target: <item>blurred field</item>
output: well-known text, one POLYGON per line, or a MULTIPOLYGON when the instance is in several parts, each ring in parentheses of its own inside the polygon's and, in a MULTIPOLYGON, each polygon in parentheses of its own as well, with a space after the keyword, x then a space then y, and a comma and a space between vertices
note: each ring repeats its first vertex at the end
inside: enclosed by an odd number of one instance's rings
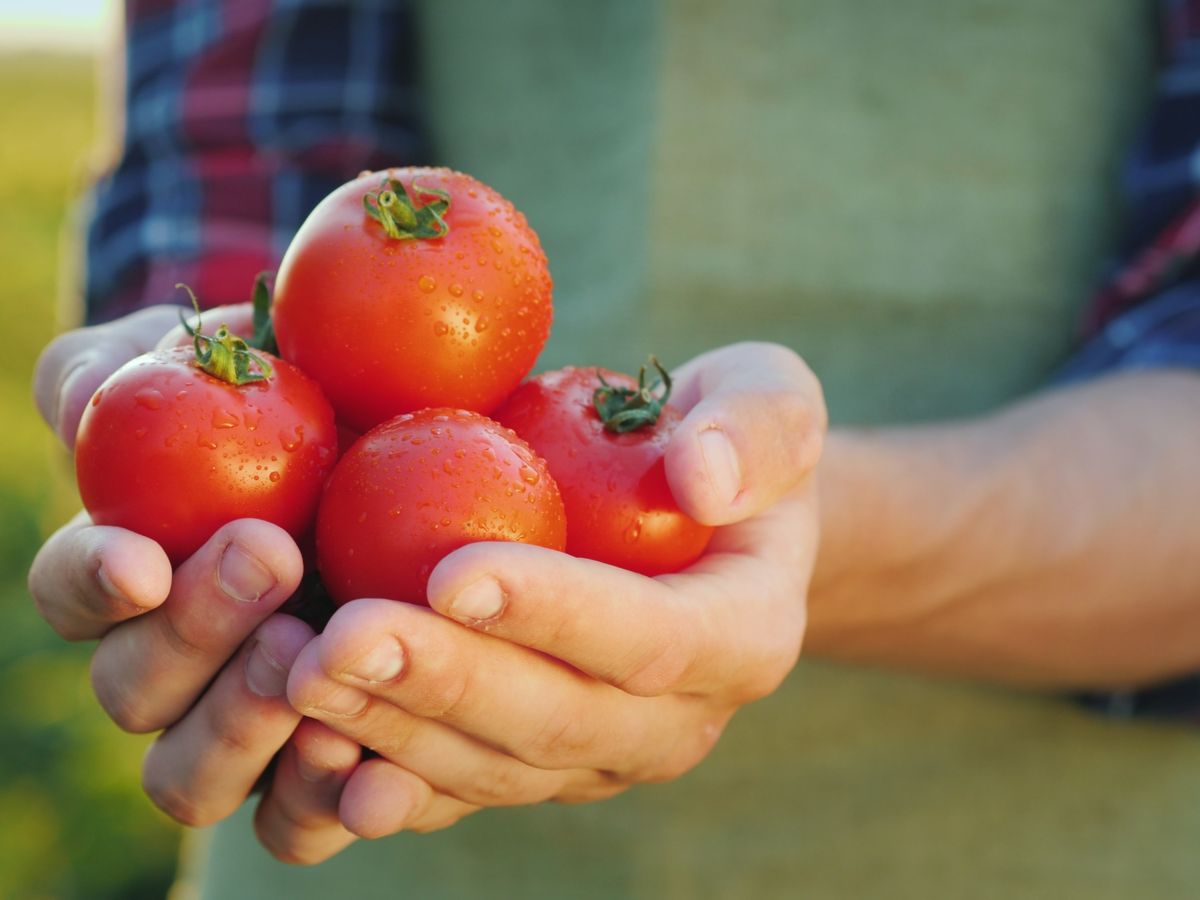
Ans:
POLYGON ((42 539, 76 509, 68 457, 53 444, 31 403, 29 377, 36 354, 54 333, 60 244, 71 203, 84 179, 83 159, 94 133, 92 60, 42 55, 0 55, 0 234, 0 256, 4 261, 0 286, 0 324, 5 352, 0 353, 0 407, 5 425, 0 447, 0 595, 5 617, 0 646, 0 898, 92 898, 130 900, 163 897, 173 869, 177 832, 143 797, 137 784, 145 740, 122 735, 105 719, 91 699, 86 667, 91 647, 65 645, 38 618, 26 593, 25 572, 42 539))

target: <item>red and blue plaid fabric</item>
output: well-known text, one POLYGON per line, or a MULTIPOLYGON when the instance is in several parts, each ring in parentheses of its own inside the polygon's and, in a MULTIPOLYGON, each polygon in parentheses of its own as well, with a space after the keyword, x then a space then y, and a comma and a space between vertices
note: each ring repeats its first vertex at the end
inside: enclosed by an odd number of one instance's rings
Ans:
POLYGON ((409 3, 386 0, 126 0, 126 115, 122 159, 92 192, 86 251, 85 311, 90 322, 111 319, 147 304, 185 300, 173 287, 178 281, 191 285, 206 305, 246 300, 256 273, 276 266, 293 233, 316 203, 336 186, 361 170, 422 161, 414 34, 409 3))
MULTIPOLYGON (((91 322, 116 318, 142 305, 180 299, 174 284, 188 282, 208 305, 245 300, 257 272, 275 267, 293 233, 313 206, 335 186, 363 169, 428 161, 422 139, 414 25, 409 2, 389 0, 126 0, 126 112, 123 158, 95 187, 87 236, 86 313, 91 322)), ((1163 64, 1154 105, 1127 162, 1123 182, 1128 214, 1127 237, 1085 316, 1085 341, 1056 379, 1061 383, 1130 367, 1200 366, 1200 0, 1160 0, 1163 64)), ((1193 714, 1200 708, 1200 676, 1153 691, 1089 697, 1089 702, 1112 713, 1193 714)))

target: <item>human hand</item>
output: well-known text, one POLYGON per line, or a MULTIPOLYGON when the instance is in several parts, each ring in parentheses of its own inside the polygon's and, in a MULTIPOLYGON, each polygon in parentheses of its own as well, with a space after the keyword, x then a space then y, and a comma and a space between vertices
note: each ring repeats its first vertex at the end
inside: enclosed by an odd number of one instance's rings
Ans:
POLYGON ((805 593, 817 542, 816 500, 811 476, 825 431, 825 413, 818 382, 793 353, 770 345, 738 345, 701 356, 676 373, 675 400, 688 412, 667 450, 667 471, 675 498, 695 519, 720 526, 705 556, 685 572, 651 578, 524 544, 472 544, 444 558, 429 579, 429 608, 369 598, 348 603, 335 614, 323 633, 302 650, 289 675, 288 695, 296 709, 380 755, 354 768, 340 794, 339 816, 346 829, 363 837, 443 827, 482 806, 600 799, 640 782, 669 780, 689 770, 708 753, 736 708, 771 692, 794 665, 805 628, 805 593))
MULTIPOLYGON (((60 635, 71 640, 99 639, 92 665, 93 684, 102 706, 120 727, 133 732, 163 731, 148 752, 144 766, 145 789, 153 801, 180 822, 202 826, 223 817, 239 805, 300 720, 283 697, 286 671, 312 631, 299 620, 274 613, 299 584, 303 568, 300 550, 283 530, 262 521, 244 520, 227 524, 174 572, 160 546, 147 538, 119 528, 97 526, 82 512, 44 544, 31 569, 28 587, 43 616, 60 635)), ((70 447, 81 412, 98 385, 126 360, 154 346, 179 317, 176 307, 155 307, 107 325, 70 332, 53 341, 40 358, 34 381, 37 404, 50 424, 70 447)), ((270 808, 290 802, 288 789, 274 790, 270 808)))

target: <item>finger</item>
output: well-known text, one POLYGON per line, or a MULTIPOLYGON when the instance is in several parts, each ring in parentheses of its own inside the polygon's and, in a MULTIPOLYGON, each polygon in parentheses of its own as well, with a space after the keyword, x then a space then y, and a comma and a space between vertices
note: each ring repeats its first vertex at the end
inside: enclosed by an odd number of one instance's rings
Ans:
MULTIPOLYGON (((209 308, 200 315, 193 314, 186 317, 188 324, 194 331, 203 327, 205 334, 212 334, 222 325, 226 325, 233 334, 248 340, 254 335, 252 303, 242 303, 209 308)), ((193 339, 177 320, 174 326, 157 341, 156 349, 165 349, 191 345, 193 339)))
POLYGON ((363 838, 379 838, 404 830, 427 832, 447 827, 480 808, 435 791, 421 778, 384 760, 372 759, 361 764, 351 776, 343 791, 339 809, 342 822, 348 830, 363 838))
MULTIPOLYGON (((794 663, 804 626, 804 597, 788 598, 781 587, 797 580, 785 568, 801 564, 791 559, 793 548, 776 556, 749 553, 742 532, 758 526, 756 521, 716 532, 717 547, 684 574, 648 578, 607 565, 527 545, 511 543, 480 543, 461 548, 443 559, 431 574, 427 597, 432 608, 472 628, 545 653, 630 694, 647 697, 671 694, 719 695, 745 702, 773 689, 794 663)), ((788 523, 783 537, 789 545, 805 546, 816 540, 803 522, 788 523)))
POLYGON ((255 828, 259 840, 279 860, 294 864, 311 865, 332 857, 356 839, 341 823, 338 816, 338 806, 344 785, 359 763, 361 752, 359 744, 310 719, 302 719, 282 752, 270 788, 256 809, 255 828))
POLYGON ((685 697, 642 698, 628 695, 535 652, 461 628, 419 607, 385 600, 358 600, 339 608, 322 635, 301 654, 289 678, 289 698, 299 709, 358 739, 375 740, 386 736, 397 718, 391 708, 445 725, 541 771, 586 768, 638 772, 663 766, 664 748, 678 742, 678 754, 691 754, 690 735, 701 708, 699 702, 685 697))
POLYGON ((34 394, 36 403, 44 419, 58 434, 68 448, 73 448, 78 423, 86 404, 104 380, 121 365, 153 347, 158 339, 177 321, 178 307, 161 305, 146 308, 112 323, 72 331, 55 338, 40 355, 34 370, 34 394))
POLYGON ((30 569, 27 586, 41 614, 57 633, 68 640, 85 640, 101 637, 117 623, 159 607, 167 597, 172 581, 170 562, 158 544, 148 538, 123 529, 92 525, 86 514, 82 512, 51 536, 39 551, 30 569))
POLYGON ((747 343, 728 346, 698 357, 678 370, 672 399, 688 412, 670 439, 665 455, 666 470, 673 496, 685 512, 704 524, 722 525, 743 520, 771 506, 809 474, 819 459, 828 417, 818 380, 794 352, 774 344, 747 343))
POLYGON ((226 525, 176 570, 169 595, 160 608, 119 625, 103 638, 92 660, 92 680, 97 698, 116 723, 128 732, 154 731, 174 723, 190 707, 207 684, 258 625, 296 590, 304 569, 300 552, 288 534, 276 525, 247 518, 226 525))
MULTIPOLYGON (((320 720, 347 737, 422 778, 434 789, 477 806, 521 805, 540 802, 557 795, 570 777, 567 773, 536 768, 473 739, 454 728, 408 712, 384 700, 377 699, 358 687, 359 679, 353 678, 348 686, 330 677, 323 669, 321 657, 339 654, 320 651, 320 638, 296 660, 289 678, 289 699, 306 715, 320 720)), ((384 646, 400 648, 393 640, 384 646)))
POLYGON ((192 709, 181 720, 166 730, 149 748, 143 764, 143 789, 155 804, 175 820, 190 827, 204 827, 227 817, 242 804, 269 763, 293 732, 300 718, 285 699, 287 670, 314 633, 306 624, 289 616, 275 615, 263 623, 224 669, 192 709))

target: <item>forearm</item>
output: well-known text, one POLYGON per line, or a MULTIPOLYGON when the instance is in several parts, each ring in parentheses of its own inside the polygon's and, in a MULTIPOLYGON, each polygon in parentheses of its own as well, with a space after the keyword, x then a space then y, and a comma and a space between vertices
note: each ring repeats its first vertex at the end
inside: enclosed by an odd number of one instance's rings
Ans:
POLYGON ((821 472, 823 542, 810 599, 809 653, 838 659, 1029 684, 1064 686, 1128 686, 1200 669, 1200 407, 1200 377, 1181 371, 1122 375, 1037 396, 984 419, 946 425, 832 433, 821 472))

